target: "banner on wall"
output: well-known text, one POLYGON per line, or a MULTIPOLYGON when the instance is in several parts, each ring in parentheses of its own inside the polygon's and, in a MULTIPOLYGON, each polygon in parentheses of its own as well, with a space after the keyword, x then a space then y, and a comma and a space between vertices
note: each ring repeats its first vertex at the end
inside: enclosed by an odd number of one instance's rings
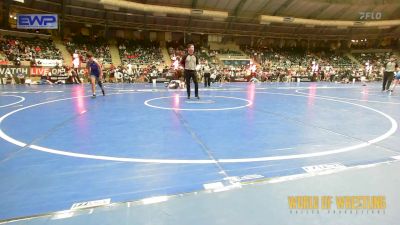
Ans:
POLYGON ((56 14, 17 14, 17 28, 20 29, 58 29, 58 15, 56 14))
POLYGON ((25 76, 29 76, 29 67, 10 66, 9 66, 0 65, 0 76, 3 77, 6 75, 12 75, 25 76))
POLYGON ((36 59, 37 64, 39 62, 40 62, 40 66, 50 67, 54 67, 58 65, 61 66, 63 65, 63 61, 61 60, 45 59, 36 59))
MULTIPOLYGON (((58 76, 63 78, 59 78, 64 80, 64 76, 68 76, 66 74, 66 70, 62 67, 58 68, 52 67, 34 67, 16 66, 0 65, 0 76, 3 77, 6 75, 19 76, 25 76, 38 77, 44 75, 48 75, 48 74, 54 77, 58 76)), ((83 67, 77 69, 80 76, 82 76, 88 73, 87 69, 83 67)))
POLYGON ((30 75, 33 76, 40 76, 48 74, 50 72, 52 75, 56 75, 65 73, 65 69, 63 68, 44 67, 43 67, 31 67, 30 70, 30 75))

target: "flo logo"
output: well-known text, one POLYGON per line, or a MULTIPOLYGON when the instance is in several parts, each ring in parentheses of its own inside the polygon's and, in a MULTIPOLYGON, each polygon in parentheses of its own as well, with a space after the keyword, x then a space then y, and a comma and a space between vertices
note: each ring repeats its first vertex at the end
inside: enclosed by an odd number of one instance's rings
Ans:
POLYGON ((378 20, 382 19, 382 13, 380 12, 359 12, 360 17, 358 18, 361 20, 378 20))

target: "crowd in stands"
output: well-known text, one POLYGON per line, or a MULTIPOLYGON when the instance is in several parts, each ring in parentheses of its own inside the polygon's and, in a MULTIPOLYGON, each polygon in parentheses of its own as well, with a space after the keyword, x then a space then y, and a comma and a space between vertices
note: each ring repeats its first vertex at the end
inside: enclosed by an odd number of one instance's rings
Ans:
MULTIPOLYGON (((211 50, 206 46, 195 43, 196 54, 200 59, 201 66, 197 69, 200 79, 206 71, 210 71, 212 80, 217 82, 238 81, 287 81, 287 82, 300 80, 315 81, 328 81, 347 82, 364 77, 369 80, 379 80, 383 74, 383 67, 393 52, 379 53, 352 53, 356 61, 351 59, 345 54, 327 49, 306 49, 298 47, 283 48, 271 47, 253 48, 246 46, 241 46, 241 50, 222 49, 216 50, 211 50), (238 62, 218 62, 217 55, 230 56, 240 56, 234 59, 238 62)), ((109 44, 105 38, 97 37, 89 38, 85 36, 76 36, 66 39, 65 44, 71 55, 78 52, 81 62, 86 63, 86 54, 89 50, 102 64, 111 64, 105 68, 106 80, 112 82, 150 82, 154 79, 183 79, 180 60, 186 53, 186 46, 181 42, 167 42, 167 47, 172 63, 171 67, 166 66, 159 43, 140 40, 117 40, 117 45, 122 64, 116 67, 112 64, 109 44)), ((15 65, 24 60, 35 62, 35 59, 62 59, 60 51, 56 48, 51 39, 28 38, 8 36, 0 36, 0 60, 12 61, 15 65)), ((80 71, 77 76, 87 76, 80 71)), ((66 69, 67 73, 71 70, 66 69)))
MULTIPOLYGON (((211 66, 212 80, 221 82, 232 81, 287 81, 287 82, 300 80, 305 81, 324 81, 348 83, 354 80, 367 80, 372 81, 381 79, 383 75, 383 65, 387 62, 385 57, 378 58, 381 60, 376 60, 374 56, 369 55, 365 56, 376 64, 375 68, 365 65, 359 58, 360 63, 354 61, 341 52, 337 52, 324 48, 311 51, 299 48, 292 48, 288 49, 280 48, 264 48, 260 49, 246 48, 242 48, 243 53, 244 51, 254 64, 249 62, 245 66, 241 63, 220 64, 216 64, 209 60, 203 60, 201 64, 211 66)), ((202 52, 207 52, 207 56, 212 59, 219 54, 233 54, 242 55, 242 53, 229 50, 223 50, 213 51, 196 48, 198 54, 201 58, 202 52)), ((180 56, 185 54, 184 45, 177 47, 170 44, 169 51, 172 60, 176 60, 177 64, 180 56)), ((203 70, 199 69, 200 78, 203 70)), ((175 68, 179 70, 179 65, 175 68)))
POLYGON ((164 63, 162 53, 158 42, 145 41, 127 40, 118 40, 118 47, 121 60, 124 64, 144 65, 149 64, 159 65, 164 63))
POLYGON ((242 47, 245 53, 247 54, 254 60, 262 65, 273 66, 279 68, 288 68, 294 66, 301 66, 305 67, 312 61, 312 57, 305 52, 304 50, 300 49, 290 48, 292 49, 282 49, 276 50, 272 48, 266 48, 258 49, 242 47))
POLYGON ((213 54, 225 55, 232 56, 244 56, 241 52, 237 50, 225 49, 220 49, 218 50, 212 50, 213 54))
POLYGON ((352 54, 360 63, 364 65, 367 63, 375 65, 380 65, 385 63, 390 57, 393 53, 389 51, 390 52, 372 53, 354 53, 352 54))
POLYGON ((104 74, 105 81, 113 83, 123 82, 125 83, 146 82, 150 82, 154 79, 159 79, 160 82, 163 78, 165 82, 170 75, 172 79, 172 74, 169 73, 170 69, 168 66, 163 67, 157 67, 154 65, 149 64, 145 65, 140 65, 138 64, 134 65, 130 64, 123 64, 116 67, 112 63, 109 68, 105 69, 104 74))
POLYGON ((325 50, 321 50, 307 51, 304 49, 298 48, 280 49, 268 48, 258 49, 248 48, 244 48, 244 51, 253 59, 263 65, 269 64, 274 66, 278 68, 289 68, 294 66, 298 66, 305 67, 312 65, 312 62, 318 61, 322 65, 326 66, 339 67, 347 67, 353 64, 349 58, 341 53, 337 53, 325 50))
POLYGON ((261 70, 271 75, 273 79, 282 80, 289 80, 296 77, 307 78, 315 81, 319 80, 336 81, 351 80, 354 78, 359 79, 366 74, 372 80, 380 79, 381 73, 370 71, 354 62, 344 54, 340 52, 334 52, 328 49, 313 49, 312 51, 299 48, 291 48, 287 49, 283 48, 269 48, 257 49, 242 47, 243 51, 247 53, 254 61, 260 64, 261 70))
POLYGON ((61 52, 55 46, 51 39, 42 39, 35 37, 34 38, 18 37, 6 35, 7 36, 0 36, 0 53, 5 56, 6 60, 12 62, 16 65, 20 65, 21 61, 29 61, 33 64, 38 63, 37 60, 40 59, 48 59, 61 60, 62 58, 61 52))
POLYGON ((78 53, 81 58, 81 62, 85 63, 87 59, 86 58, 86 52, 92 52, 94 57, 104 64, 110 64, 112 63, 109 45, 106 39, 102 37, 95 36, 92 38, 85 36, 78 35, 71 38, 67 38, 65 41, 65 44, 70 54, 78 53))
POLYGON ((328 64, 334 67, 349 67, 353 65, 354 63, 345 55, 341 53, 337 53, 329 51, 327 52, 318 52, 314 54, 317 56, 317 59, 320 59, 321 63, 324 64, 328 64))
POLYGON ((1 49, 0 51, 0 61, 5 63, 6 62, 8 61, 7 57, 3 51, 1 49))
POLYGON ((369 74, 375 75, 382 76, 383 72, 384 66, 389 60, 389 58, 394 54, 390 51, 386 52, 374 53, 367 53, 369 52, 363 53, 354 53, 352 54, 355 58, 358 62, 359 61, 362 66, 367 70, 369 74))

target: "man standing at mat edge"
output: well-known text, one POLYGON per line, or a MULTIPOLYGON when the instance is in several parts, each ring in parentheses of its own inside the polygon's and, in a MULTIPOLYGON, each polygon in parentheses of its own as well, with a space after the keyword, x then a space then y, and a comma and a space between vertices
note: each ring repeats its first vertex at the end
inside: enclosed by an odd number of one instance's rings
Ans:
POLYGON ((383 80, 383 84, 382 91, 389 91, 392 81, 394 76, 395 68, 396 65, 394 56, 391 56, 388 63, 386 64, 384 74, 383 80))
POLYGON ((87 64, 86 66, 89 72, 90 77, 93 96, 91 97, 95 98, 96 96, 95 88, 96 84, 95 85, 96 81, 100 87, 102 91, 103 96, 105 96, 105 92, 101 81, 103 78, 103 73, 102 68, 98 61, 94 59, 92 53, 88 52, 87 55, 87 64))
POLYGON ((187 93, 187 98, 190 99, 190 92, 191 94, 190 87, 190 79, 194 79, 193 80, 195 87, 195 96, 198 100, 199 99, 198 90, 198 83, 196 73, 196 68, 199 62, 198 57, 194 55, 194 44, 190 44, 186 47, 188 47, 188 54, 185 55, 180 62, 184 69, 184 75, 186 83, 187 93))
POLYGON ((204 87, 210 87, 211 80, 210 82, 211 75, 211 72, 210 67, 207 62, 207 60, 203 68, 204 76, 204 87))

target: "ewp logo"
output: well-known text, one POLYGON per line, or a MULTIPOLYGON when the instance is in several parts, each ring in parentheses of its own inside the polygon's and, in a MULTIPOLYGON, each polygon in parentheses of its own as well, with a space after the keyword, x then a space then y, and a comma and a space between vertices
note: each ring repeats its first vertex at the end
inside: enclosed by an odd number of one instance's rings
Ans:
POLYGON ((58 15, 56 14, 18 14, 17 17, 17 28, 20 29, 58 29, 58 15))

